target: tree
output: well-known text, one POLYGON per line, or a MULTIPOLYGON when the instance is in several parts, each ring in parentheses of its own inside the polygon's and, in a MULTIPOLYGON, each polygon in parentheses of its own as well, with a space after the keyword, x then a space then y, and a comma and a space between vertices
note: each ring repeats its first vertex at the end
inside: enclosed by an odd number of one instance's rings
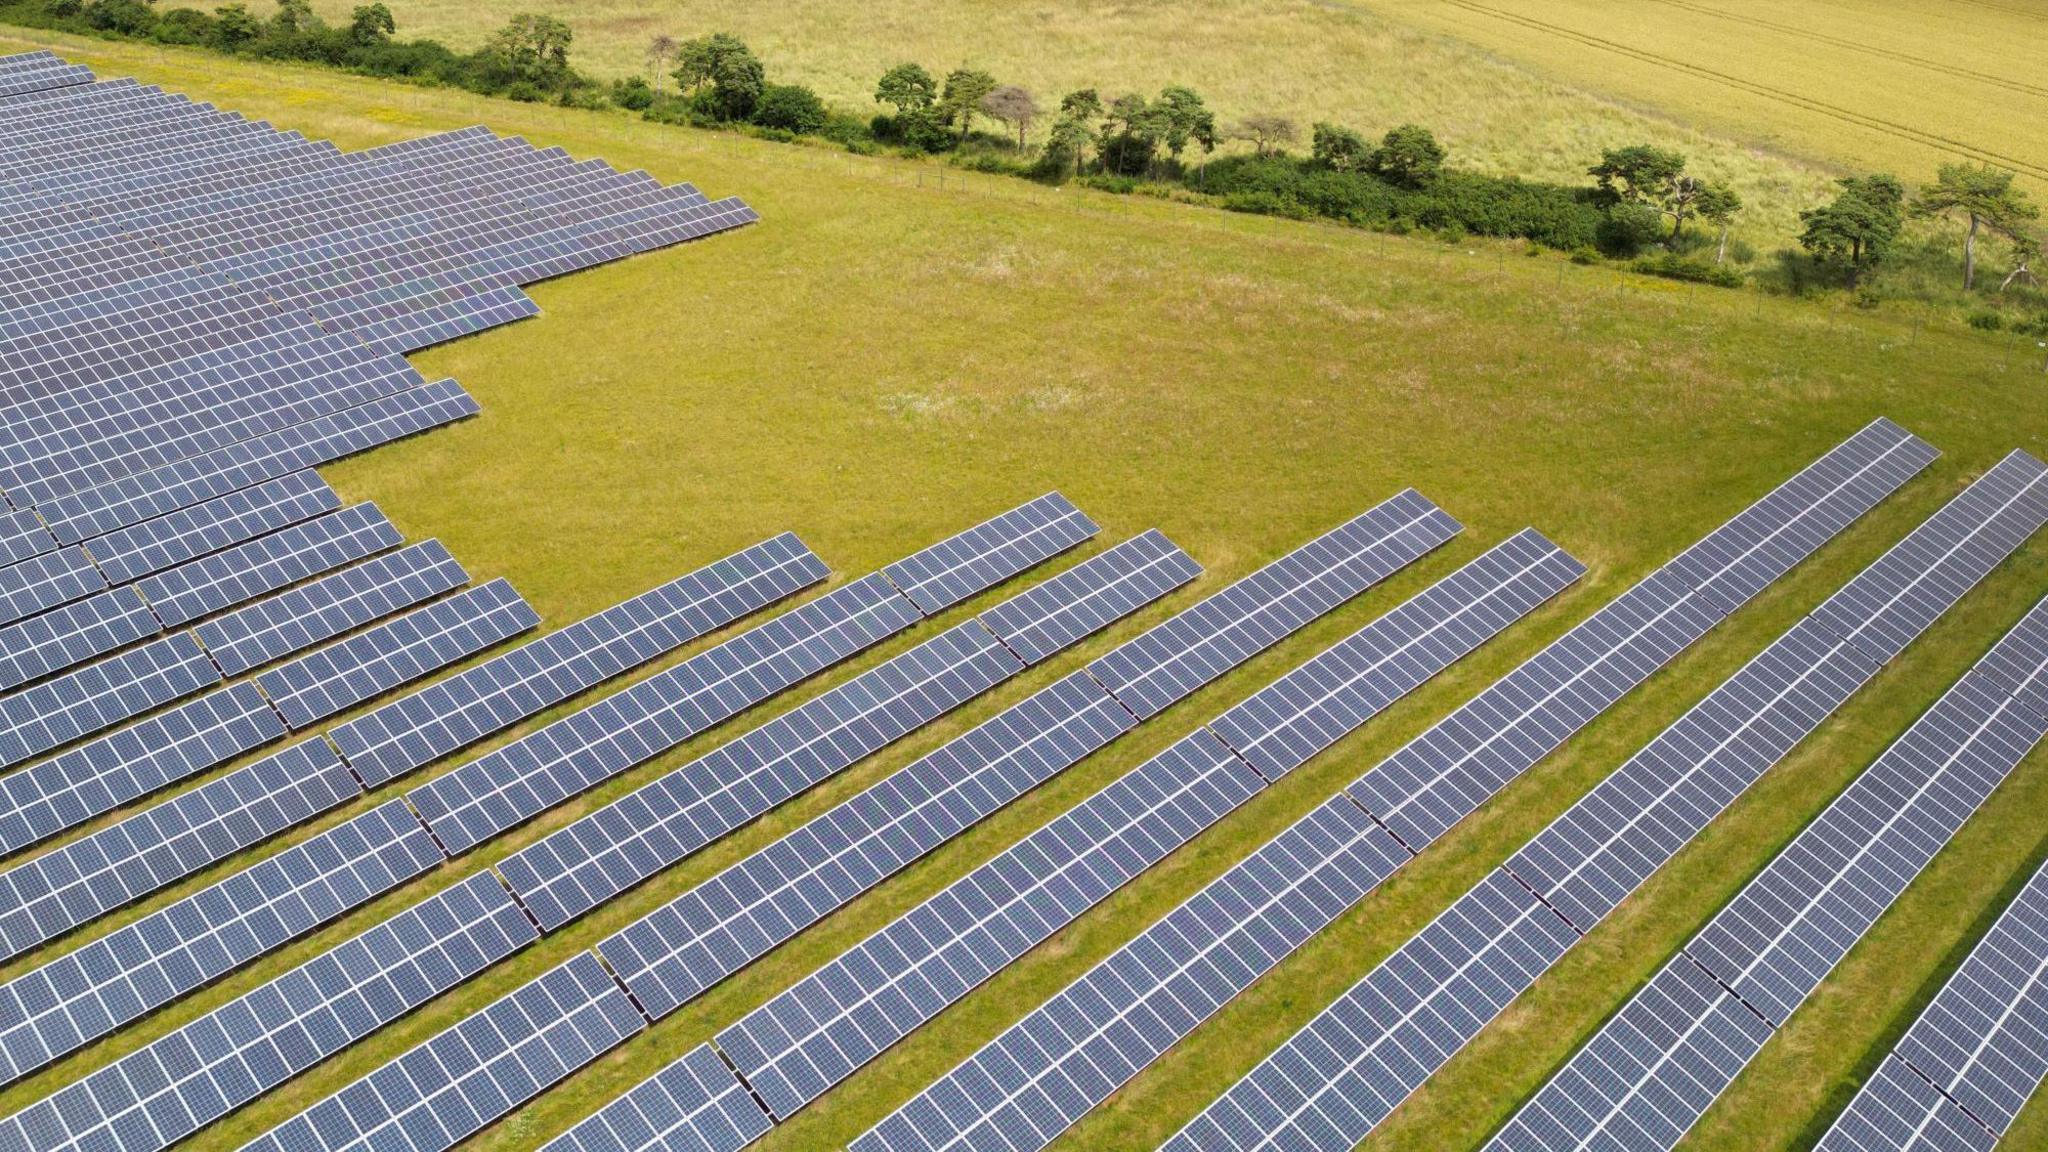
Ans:
POLYGON ((659 96, 663 76, 668 74, 680 48, 680 44, 671 36, 664 33, 655 35, 650 39, 646 51, 646 59, 654 93, 659 96))
POLYGON ((260 37, 262 33, 262 24, 248 9, 245 3, 230 3, 215 9, 214 37, 217 44, 225 50, 231 51, 260 37))
POLYGON ((1234 129, 1233 136, 1253 142, 1259 156, 1264 157, 1284 144, 1294 142, 1299 137, 1294 123, 1288 118, 1273 114, 1254 114, 1241 121, 1234 129))
POLYGON ((1214 114, 1206 106, 1202 97, 1190 88, 1176 85, 1164 88, 1154 107, 1154 114, 1161 130, 1161 137, 1169 153, 1177 163, 1189 143, 1198 145, 1205 156, 1214 150, 1217 140, 1214 114))
POLYGON ((1091 88, 1074 91, 1062 98, 1059 115, 1050 133, 1043 160, 1047 173, 1061 173, 1070 165, 1076 177, 1080 174, 1088 145, 1095 137, 1093 123, 1102 116, 1104 109, 1097 91, 1091 88))
POLYGON ((1340 125, 1318 122, 1312 128, 1312 158, 1318 164, 1338 172, 1354 172, 1366 169, 1372 161, 1373 148, 1360 133, 1340 125))
POLYGON ((487 41, 485 52, 495 57, 512 73, 522 80, 549 87, 557 86, 569 78, 568 56, 574 33, 565 23, 552 17, 527 13, 516 15, 487 41))
POLYGON ((1905 202, 1903 186, 1889 174, 1840 179, 1840 190, 1832 202, 1799 214, 1803 227, 1799 242, 1820 261, 1842 268, 1847 285, 1853 289, 1865 272, 1881 263, 1897 240, 1904 222, 1905 202))
POLYGON ((928 110, 934 105, 937 97, 937 85, 929 73, 917 63, 904 63, 892 67, 879 80, 874 97, 876 102, 894 106, 900 118, 928 110))
POLYGON ((1422 188, 1433 182, 1441 171, 1446 152, 1428 129, 1412 124, 1397 126, 1385 134, 1380 145, 1372 154, 1371 165, 1373 171, 1388 181, 1412 188, 1422 188))
POLYGON ((1728 238, 1733 219, 1744 205, 1738 193, 1726 184, 1707 182, 1694 204, 1699 217, 1717 226, 1719 230, 1715 260, 1716 265, 1724 263, 1728 238))
POLYGON ((682 42, 677 51, 678 66, 674 73, 681 90, 699 98, 702 107, 721 120, 745 120, 753 114, 765 90, 765 68, 745 43, 729 33, 716 33, 682 42))
POLYGON ((281 37, 289 38, 318 31, 321 26, 319 19, 312 9, 310 0, 278 0, 278 9, 271 19, 271 29, 281 37))
POLYGON ((1097 147, 1098 158, 1104 169, 1119 175, 1134 176, 1149 174, 1160 142, 1166 131, 1166 117, 1163 110, 1149 102, 1141 94, 1131 93, 1116 97, 1104 111, 1097 147))
POLYGON ((970 130, 973 116, 980 111, 981 102, 997 87, 995 78, 986 71, 961 68, 947 74, 939 107, 948 124, 957 122, 960 141, 964 143, 970 130))
POLYGON ((2026 224, 2039 216, 2039 211, 2014 184, 2015 173, 1985 165, 1955 164, 1941 166, 1935 184, 1922 188, 1913 205, 1915 215, 1947 219, 1961 213, 1967 221, 1964 251, 1964 285, 1966 292, 1974 286, 1976 239, 1984 226, 2009 237, 2024 234, 2026 224))
POLYGON ((1685 159, 1681 154, 1643 144, 1604 151, 1601 162, 1587 170, 1597 181, 1602 197, 1610 203, 1656 204, 1668 185, 1684 171, 1685 159))
POLYGON ((2001 294, 2017 282, 2038 288, 2040 283, 2030 264, 2043 250, 2039 237, 2028 234, 2012 237, 2014 268, 2001 284, 1999 290, 2001 294))
POLYGON ((816 93, 803 85, 766 85, 753 114, 754 121, 764 126, 781 129, 801 135, 816 133, 827 123, 827 110, 816 93))
POLYGON ((985 115, 1016 130, 1018 151, 1025 150, 1028 130, 1031 124, 1041 113, 1035 98, 1028 90, 1016 85, 1004 85, 996 88, 983 98, 980 108, 985 115))
POLYGON ((352 41, 360 46, 371 46, 388 42, 395 31, 395 20, 389 8, 383 2, 358 6, 353 10, 349 34, 352 41))

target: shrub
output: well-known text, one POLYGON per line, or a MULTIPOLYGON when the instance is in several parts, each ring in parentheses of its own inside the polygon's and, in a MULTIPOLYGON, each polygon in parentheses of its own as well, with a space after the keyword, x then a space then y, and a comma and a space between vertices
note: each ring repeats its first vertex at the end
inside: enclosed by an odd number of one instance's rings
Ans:
POLYGON ((1596 244, 1602 252, 1614 258, 1630 258, 1656 243, 1662 237, 1662 217, 1657 210, 1646 205, 1621 203, 1612 206, 1597 229, 1596 244))
POLYGON ((135 36, 149 31, 157 20, 155 12, 141 0, 91 0, 83 9, 84 17, 93 29, 125 36, 135 36))
POLYGON ((1630 266, 1635 272, 1669 279, 1726 288, 1741 288, 1745 282, 1741 275, 1731 270, 1673 254, 1666 254, 1661 256, 1638 259, 1630 266))
POLYGON ((1977 311, 1968 316, 1968 322, 1971 327, 1978 330, 1995 332, 2001 330, 2004 326, 2004 318, 1999 313, 1990 311, 1977 311))
POLYGON ((800 85, 768 84, 753 112, 753 120, 764 127, 780 129, 799 135, 813 134, 824 128, 829 118, 824 104, 812 90, 800 85))
POLYGON ((634 111, 644 111, 652 106, 655 101, 655 92, 643 77, 635 76, 613 82, 610 100, 619 107, 634 111))
POLYGON ((1313 125, 1312 148, 1312 159, 1323 167, 1342 172, 1358 171, 1366 168, 1372 159, 1373 148, 1360 133, 1339 125, 1319 122, 1313 125))

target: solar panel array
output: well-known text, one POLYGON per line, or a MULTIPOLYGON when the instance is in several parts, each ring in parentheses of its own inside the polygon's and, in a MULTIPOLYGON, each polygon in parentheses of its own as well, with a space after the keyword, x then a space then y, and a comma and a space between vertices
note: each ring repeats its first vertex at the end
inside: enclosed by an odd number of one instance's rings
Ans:
POLYGON ((1091 631, 1154 600, 1198 575, 1198 565, 1156 531, 1133 538, 865 673, 513 854, 498 865, 509 885, 545 929, 553 929, 673 864, 783 800, 860 760, 1026 668, 992 621, 997 617, 1026 634, 1045 635, 1044 623, 1074 616, 1076 607, 1087 606, 1091 631))
MULTIPOLYGON (((1254 746, 1270 735, 1314 723, 1332 740, 1349 732, 1576 580, 1584 570, 1567 554, 1533 531, 1521 533, 1296 669, 1131 771, 719 1034, 717 1045, 776 1116, 786 1117, 1259 792, 1268 781, 1230 740, 1254 746)), ((645 996, 629 965, 615 965, 637 999, 645 996)), ((912 812, 903 825, 914 828, 921 814, 912 812)))
MULTIPOLYGON (((757 218, 738 200, 710 201, 696 190, 471 129, 353 154, 131 81, 102 82, 52 56, 16 56, 0 69, 0 152, 13 158, 0 175, 0 311, 0 393, 10 412, 0 423, 0 487, 17 510, 35 509, 59 542, 76 543, 475 411, 451 380, 428 385, 399 354, 537 313, 520 285, 730 228, 757 218)), ((44 551, 39 525, 17 524, 0 551, 21 559, 44 551)))
POLYGON ((1990 1150, 2004 1136, 2048 1072, 2048 906, 2048 867, 2036 872, 1902 1038, 1817 1146, 1818 1152, 1901 1152, 1947 1148, 1990 1150))
POLYGON ((1240 863, 854 1142, 855 1152, 948 1148, 1036 1149, 1046 1143, 1433 840, 1753 595, 1931 462, 1934 450, 1888 421, 1875 422, 1589 618, 1240 863))
MULTIPOLYGON (((1683 951, 1540 1090, 1488 1147, 1497 1150, 1615 1147, 1652 1149, 1672 1147, 2022 758, 2048 731, 2048 713, 1979 663, 1863 773, 1688 944, 1683 951), (1645 1030, 1644 1016, 1675 995, 1666 985, 1697 979, 1712 985, 1710 1008, 1665 1030, 1645 1030)), ((2000 644, 2002 658, 2025 652, 2031 661, 2022 691, 2040 693, 2048 678, 2048 606, 2040 606, 2000 644)), ((2006 520, 2048 520, 2048 477, 2034 464, 2035 480, 2006 505, 2006 520)), ((1939 596, 1908 588, 1891 618, 1917 621, 1939 606, 1939 596)))
POLYGON ((199 624, 195 631, 216 664, 229 677, 244 673, 465 585, 469 577, 443 545, 431 539, 358 564, 199 624))
MULTIPOLYGON (((119 1131, 127 1148, 158 1147, 187 1133, 532 941, 536 931, 493 873, 485 871, 421 904, 0 1125, 0 1143, 12 1132, 35 1131, 38 1140, 95 1142, 119 1131), (400 977, 364 971, 387 937, 422 957, 403 972, 402 996, 387 991, 400 977), (448 940, 433 926, 474 925, 482 908, 501 909, 487 918, 510 928, 448 940), (333 974, 323 982, 305 982, 321 971, 333 974)), ((310 900, 291 888, 269 882, 276 874, 269 860, 79 950, 94 978, 80 981, 69 956, 23 976, 25 1002, 37 1006, 13 1033, 17 1076, 197 986, 192 977, 213 978, 399 885, 445 857, 434 838, 402 801, 392 801, 274 858, 298 862, 300 883, 324 898, 310 900), (224 896, 239 910, 236 922, 224 924, 195 914, 195 902, 224 896), (152 947, 133 947, 138 932, 152 947)), ((665 634, 708 627, 787 581, 807 582, 809 552, 785 536, 659 590, 683 595, 638 600, 593 640, 626 638, 612 627, 660 624, 665 634), (655 606, 680 618, 660 623, 655 606)), ((1057 516, 1009 517, 1015 531, 981 537, 1008 557, 952 588, 970 591, 1087 537, 1096 527, 1055 493, 1025 506, 1057 516)))
MULTIPOLYGON (((771 695, 918 622, 922 611, 881 574, 871 574, 785 613, 763 625, 488 754, 409 793, 408 799, 450 852, 460 852, 670 748, 771 695)), ((941 589, 953 596, 1070 548, 1097 531, 1096 526, 1056 492, 1031 503, 1035 514, 1011 524, 1012 536, 985 539, 987 562, 975 568, 961 564, 948 540, 926 551, 949 550, 942 559, 924 560, 924 552, 903 563, 973 573, 972 580, 926 583, 924 595, 934 603, 941 589)))
MULTIPOLYGON (((1056 623, 1061 619, 1106 620, 1114 616, 1103 605, 1120 602, 1135 607, 1185 580, 1192 572, 1192 564, 1156 534, 1147 534, 1015 599, 991 613, 1028 634, 1045 637, 1067 626, 1056 623)), ((1381 579, 1380 567, 1399 555, 1399 549, 1381 547, 1360 537, 1356 547, 1330 555, 1324 565, 1302 575, 1298 583, 1334 582, 1353 587, 1381 579), (1374 573, 1361 579, 1359 573, 1374 573)), ((353 1088, 272 1134, 300 1141, 319 1128, 317 1120, 324 1115, 332 1122, 336 1106, 351 1114, 355 1105, 335 1103, 362 1095, 353 1088)), ((1405 546, 1416 556, 1429 551, 1446 535, 1426 532, 1408 536, 1405 546)), ((1275 612, 1291 610, 1298 588, 1277 588, 1267 604, 1275 612)), ((931 651, 958 651, 957 629, 926 643, 931 651)), ((1387 524, 1380 532, 1389 539, 1411 533, 1411 521, 1404 519, 1387 524)), ((1245 622, 1227 617, 1217 628, 1218 634, 1229 635, 1245 622)), ((453 1034, 453 1030, 401 1060, 417 1059, 453 1034)), ((1443 522, 1442 514, 1430 508, 1415 515, 1437 525, 1443 522)), ((767 750, 787 749, 791 744, 785 739, 766 744, 767 750)), ((1021 660, 1001 648, 1014 670, 1021 670, 1021 660)), ((447 1127, 452 1134, 468 1130, 466 1122, 447 1127)), ((1211 642, 1208 636, 1191 641, 1191 648, 1211 642)), ((1096 688, 1097 699, 1113 704, 1113 699, 1096 688)), ((444 1146, 430 1141, 416 1144, 420 1148, 444 1146)), ((983 628, 982 622, 971 622, 963 627, 983 628)), ((1131 714, 1117 705, 1127 722, 1131 714)), ((926 555, 941 553, 943 549, 932 549, 926 555)))
POLYGON ((1880 667, 1869 646, 1907 640, 1981 580, 2019 541, 2028 517, 1979 499, 2005 479, 1996 472, 1939 513, 1738 671, 1546 828, 1219 1098, 1166 1145, 1173 1152, 1352 1148, 1600 921, 1872 677, 1880 667), (1877 584, 1894 593, 1880 603, 1866 595, 1877 584), (1852 603, 1868 612, 1849 619, 1839 610, 1852 603), (1846 634, 1827 621, 1855 620, 1846 634))

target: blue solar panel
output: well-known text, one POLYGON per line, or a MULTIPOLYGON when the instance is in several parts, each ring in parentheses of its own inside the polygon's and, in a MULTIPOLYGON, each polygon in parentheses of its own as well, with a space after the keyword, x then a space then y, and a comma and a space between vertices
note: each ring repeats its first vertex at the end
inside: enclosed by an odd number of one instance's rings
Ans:
POLYGON ((1999 1138, 1897 1056, 1887 1057, 1815 1148, 1815 1152, 1992 1152, 1999 1138))
POLYGON ((0 510, 0 566, 6 566, 55 549, 58 543, 33 510, 0 510))
POLYGON ((1076 545, 1098 532, 1099 528, 1065 497, 1054 491, 883 569, 883 574, 928 617, 1076 545))
POLYGON ((772 1123, 710 1046, 700 1044, 656 1074, 544 1146, 541 1152, 735 1152, 769 1132, 772 1123))
POLYGON ((233 676, 330 639, 466 584, 468 575, 439 541, 430 540, 372 559, 199 624, 194 630, 225 675, 233 676))
POLYGON ((6 624, 104 589, 108 584, 81 548, 68 547, 32 557, 0 569, 0 624, 6 624))
POLYGON ((220 682, 221 675, 191 635, 181 632, 0 697, 0 764, 14 764, 112 726, 154 708, 220 682))
POLYGON ((1149 530, 980 614, 980 620, 1026 663, 1034 665, 1201 574, 1199 565, 1157 530, 1149 530))
POLYGON ((328 734, 359 776, 372 786, 381 784, 772 603, 828 576, 825 564, 792 534, 782 534, 332 728, 328 734))
POLYGON ((0 690, 11 689, 162 632, 162 627, 140 594, 132 588, 115 588, 0 628, 0 690))
POLYGON ((290 585, 308 577, 398 545, 403 538, 375 504, 364 503, 342 509, 234 547, 202 557, 145 578, 137 585, 165 625, 174 627, 290 585))
POLYGON ((340 497, 313 472, 303 470, 96 538, 87 546, 94 561, 113 584, 126 583, 340 507, 340 497))

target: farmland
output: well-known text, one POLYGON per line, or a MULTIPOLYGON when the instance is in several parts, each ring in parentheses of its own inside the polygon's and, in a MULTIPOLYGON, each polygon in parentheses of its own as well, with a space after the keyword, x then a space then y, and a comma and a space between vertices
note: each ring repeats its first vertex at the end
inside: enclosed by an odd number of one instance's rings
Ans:
MULTIPOLYGON (((1581 586, 1176 854, 763 1143, 778 1152, 840 1145, 1275 831, 1590 610, 1876 414, 1891 415, 1946 452, 1934 468, 1462 827, 1064 1139, 1060 1149, 1146 1150, 1700 695, 2010 448, 2048 452, 2039 350, 1959 327, 1648 281, 1483 244, 1459 247, 970 175, 869 158, 168 50, 62 40, 43 42, 107 75, 131 75, 355 148, 472 123, 748 199, 762 225, 540 285, 541 317, 417 356, 424 373, 457 376, 484 404, 480 418, 322 470, 352 499, 375 499, 412 538, 440 537, 473 573, 508 576, 555 626, 785 528, 798 532, 847 579, 1050 487, 1062 489, 1118 538, 1156 525, 1209 568, 1199 586, 864 763, 216 1126, 193 1147, 233 1148, 1106 647, 1408 484, 1465 522, 1465 538, 1040 789, 473 1141, 476 1149, 531 1149, 909 906, 1237 699, 1524 524, 1537 526, 1591 565, 1581 586)), ((1741 802, 1374 1138, 1372 1148, 1471 1149, 1761 864, 2048 588, 2048 541, 2037 539, 1741 802)), ((2035 753, 1692 1137, 1687 1149, 1792 1149, 1825 1119, 2011 884, 2043 858, 2048 755, 2035 753)), ((9 1113, 681 762, 670 754, 4 1092, 9 1113)), ((927 627, 689 747, 690 756, 931 633, 927 627)), ((1532 117, 1590 98, 1498 68, 1532 117)), ((228 873, 222 865, 76 935, 66 949, 228 873)), ((1596 100, 1591 130, 1626 137, 1655 120, 1596 100)), ((2048 1106, 2035 1104, 2011 1146, 2048 1145, 2048 1106)), ((1759 154, 1756 179, 1815 180, 1817 172, 1759 154)), ((1413 35, 1339 13, 1331 24, 1413 35)))

